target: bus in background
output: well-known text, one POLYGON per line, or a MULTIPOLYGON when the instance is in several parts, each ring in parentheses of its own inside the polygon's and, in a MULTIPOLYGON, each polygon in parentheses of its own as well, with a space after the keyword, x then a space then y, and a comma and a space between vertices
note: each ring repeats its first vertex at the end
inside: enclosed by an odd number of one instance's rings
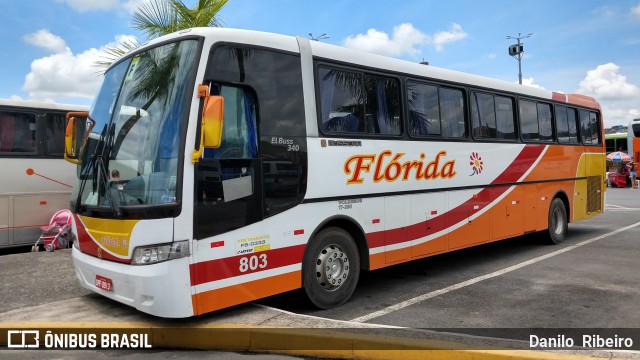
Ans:
POLYGON ((356 51, 302 38, 233 29, 197 28, 161 37, 119 60, 107 72, 90 114, 91 128, 84 122, 70 123, 67 133, 88 133, 84 151, 67 151, 67 157, 80 163, 72 197, 73 230, 77 237, 72 254, 76 275, 83 287, 150 314, 170 318, 194 316, 303 287, 312 303, 321 308, 337 307, 351 298, 361 272, 533 232, 555 245, 565 239, 569 223, 587 219, 604 212, 605 147, 600 106, 593 98, 574 94, 563 94, 356 51), (108 177, 115 169, 121 176, 116 182, 108 177))
POLYGON ((633 160, 637 167, 640 163, 640 118, 631 121, 628 126, 627 133, 628 154, 633 157, 633 160))
POLYGON ((69 208, 69 199, 75 178, 75 167, 63 159, 64 151, 64 136, 67 111, 87 111, 87 106, 69 105, 0 99, 0 170, 2 174, 0 178, 0 248, 34 244, 41 234, 40 226, 47 225, 56 211, 69 208))
POLYGON ((621 152, 629 153, 628 148, 628 139, 627 141, 628 133, 605 133, 605 142, 606 154, 618 151, 623 151, 621 152))

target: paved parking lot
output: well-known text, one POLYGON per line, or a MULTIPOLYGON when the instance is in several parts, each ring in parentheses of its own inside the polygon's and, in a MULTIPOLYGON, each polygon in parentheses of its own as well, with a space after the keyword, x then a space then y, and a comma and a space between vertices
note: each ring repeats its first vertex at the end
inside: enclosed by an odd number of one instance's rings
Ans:
MULTIPOLYGON (((305 298, 303 291, 295 291, 192 319, 173 321, 173 324, 190 325, 220 323, 297 327, 391 329, 396 327, 423 330, 421 338, 459 340, 458 334, 523 340, 543 328, 570 333, 608 333, 611 329, 635 336, 636 343, 640 344, 640 276, 640 190, 608 189, 606 213, 591 220, 570 225, 566 243, 554 246, 541 244, 539 237, 532 235, 440 255, 363 274, 352 300, 340 308, 328 310, 316 310, 305 298)), ((127 321, 157 323, 164 322, 79 288, 73 273, 69 249, 52 253, 29 253, 0 256, 0 322, 49 321, 64 321, 92 323, 127 321)), ((615 352, 616 357, 640 357, 638 352, 615 352)))

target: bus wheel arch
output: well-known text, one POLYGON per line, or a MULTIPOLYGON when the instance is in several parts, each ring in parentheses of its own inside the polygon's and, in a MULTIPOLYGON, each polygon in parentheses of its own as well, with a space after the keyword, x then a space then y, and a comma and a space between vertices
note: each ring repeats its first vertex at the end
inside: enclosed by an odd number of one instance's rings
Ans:
POLYGON ((564 241, 568 230, 568 224, 570 221, 570 208, 568 198, 565 193, 561 191, 555 194, 550 204, 548 212, 548 225, 547 230, 545 233, 545 237, 548 243, 553 244, 559 244, 564 241))
POLYGON ((310 301, 319 308, 326 309, 340 306, 348 301, 356 288, 359 279, 360 271, 363 267, 362 263, 366 261, 368 266, 368 251, 361 246, 364 239, 364 234, 356 223, 345 219, 333 219, 323 224, 314 231, 306 248, 302 266, 302 284, 310 301), (367 257, 363 257, 363 252, 367 257))

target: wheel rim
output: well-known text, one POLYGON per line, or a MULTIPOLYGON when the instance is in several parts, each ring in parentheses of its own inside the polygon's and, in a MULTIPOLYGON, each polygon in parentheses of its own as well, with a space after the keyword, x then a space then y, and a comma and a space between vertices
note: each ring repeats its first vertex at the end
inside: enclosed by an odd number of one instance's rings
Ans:
POLYGON ((564 231, 564 215, 562 211, 558 208, 555 208, 553 212, 552 219, 552 228, 553 230, 556 235, 561 235, 564 231))
POLYGON ((324 248, 319 254, 316 261, 316 279, 319 285, 324 289, 328 291, 332 291, 336 290, 345 283, 349 275, 349 259, 343 249, 337 245, 331 244, 324 248))

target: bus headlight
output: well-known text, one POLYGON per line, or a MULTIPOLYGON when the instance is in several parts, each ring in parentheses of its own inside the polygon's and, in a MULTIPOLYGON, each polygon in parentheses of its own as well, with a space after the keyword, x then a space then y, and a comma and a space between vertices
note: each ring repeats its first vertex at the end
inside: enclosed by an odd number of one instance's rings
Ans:
POLYGON ((136 248, 133 253, 133 258, 132 265, 143 265, 152 264, 160 262, 189 256, 189 244, 187 240, 183 241, 180 241, 167 244, 139 247, 136 248))

